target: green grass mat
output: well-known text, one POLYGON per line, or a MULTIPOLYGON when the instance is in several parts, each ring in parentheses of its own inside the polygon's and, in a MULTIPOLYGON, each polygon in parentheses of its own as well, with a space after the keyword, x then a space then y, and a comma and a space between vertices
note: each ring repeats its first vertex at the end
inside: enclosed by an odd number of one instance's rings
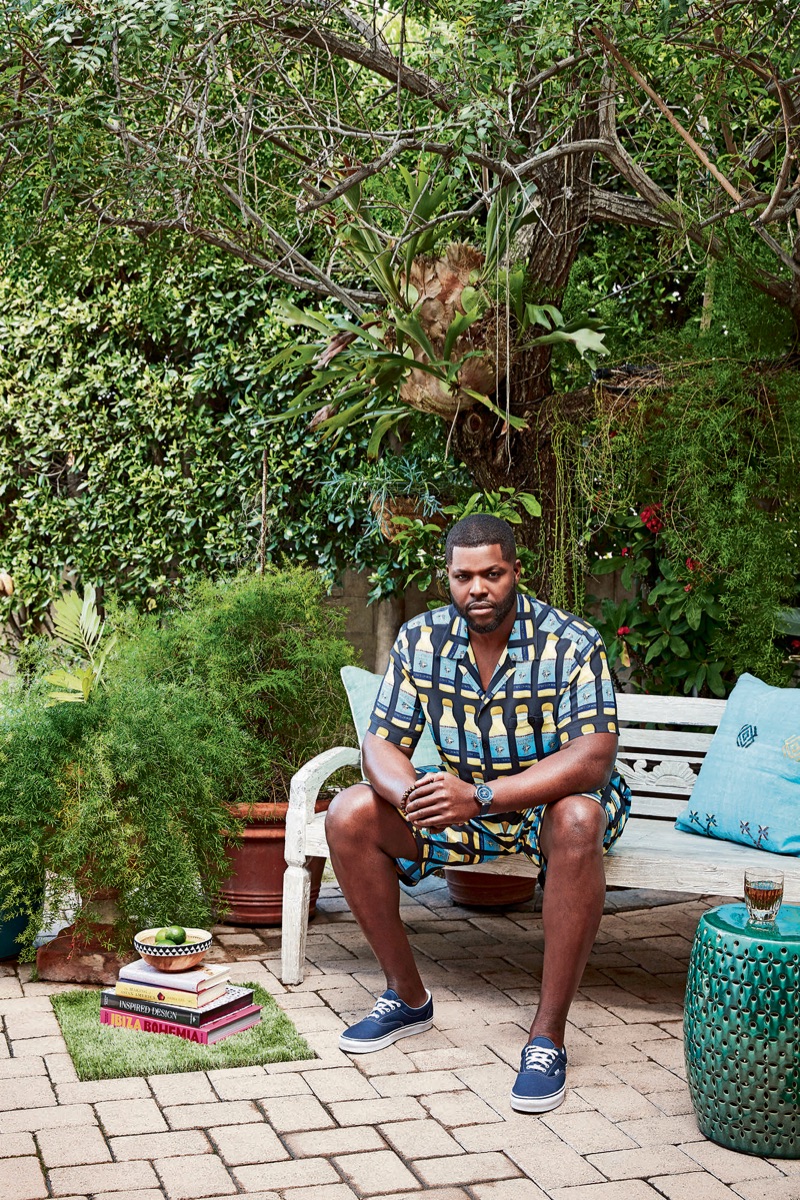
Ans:
POLYGON ((99 1025, 100 994, 92 991, 74 991, 52 995, 52 1004, 80 1081, 175 1073, 189 1071, 237 1067, 316 1058, 314 1053, 270 995, 257 984, 249 982, 241 985, 253 989, 255 1002, 263 1006, 260 1024, 208 1046, 187 1042, 174 1035, 135 1032, 99 1025))

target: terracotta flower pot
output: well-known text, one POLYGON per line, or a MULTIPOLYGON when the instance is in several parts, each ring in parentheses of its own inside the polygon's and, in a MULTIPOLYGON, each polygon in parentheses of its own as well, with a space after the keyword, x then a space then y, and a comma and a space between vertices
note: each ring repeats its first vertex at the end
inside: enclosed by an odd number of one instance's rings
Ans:
MULTIPOLYGON (((285 870, 285 824, 288 802, 230 806, 232 814, 246 823, 241 844, 229 846, 225 852, 233 870, 221 887, 221 896, 227 908, 224 919, 233 925, 264 926, 279 926, 282 918, 283 878, 285 870)), ((313 916, 320 889, 325 862, 325 858, 312 858, 310 862, 311 886, 309 917, 313 916)), ((326 811, 332 798, 317 799, 315 812, 326 811)))
POLYGON ((501 875, 479 871, 449 870, 445 868, 444 873, 451 899, 454 903, 470 907, 488 907, 493 908, 510 907, 528 902, 532 899, 535 893, 537 880, 535 876, 523 876, 501 875))

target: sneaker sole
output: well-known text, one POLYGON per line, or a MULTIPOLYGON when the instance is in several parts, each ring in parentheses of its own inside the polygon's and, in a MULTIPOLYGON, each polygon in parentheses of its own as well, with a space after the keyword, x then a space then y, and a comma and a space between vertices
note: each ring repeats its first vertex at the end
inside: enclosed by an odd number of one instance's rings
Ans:
POLYGON ((412 1025, 401 1027, 377 1039, 367 1040, 348 1039, 345 1034, 341 1034, 338 1045, 341 1050, 350 1053, 368 1053, 383 1049, 403 1038, 421 1033, 430 1030, 433 1025, 433 1017, 412 1025))
POLYGON ((522 1096, 518 1095, 512 1091, 511 1096, 511 1108, 517 1112, 538 1113, 547 1112, 558 1107, 564 1100, 566 1092, 566 1085, 560 1091, 549 1096, 540 1097, 522 1096))

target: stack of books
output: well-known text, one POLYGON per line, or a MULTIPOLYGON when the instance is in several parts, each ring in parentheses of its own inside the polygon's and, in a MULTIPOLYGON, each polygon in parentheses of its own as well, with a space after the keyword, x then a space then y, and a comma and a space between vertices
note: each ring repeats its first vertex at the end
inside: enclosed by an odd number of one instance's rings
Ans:
POLYGON ((253 990, 230 984, 227 965, 202 966, 197 969, 177 972, 163 972, 139 959, 121 969, 115 988, 101 992, 100 1022, 113 1027, 141 1032, 170 1034, 196 1043, 211 1044, 259 1023, 261 1007, 253 1002, 253 990))

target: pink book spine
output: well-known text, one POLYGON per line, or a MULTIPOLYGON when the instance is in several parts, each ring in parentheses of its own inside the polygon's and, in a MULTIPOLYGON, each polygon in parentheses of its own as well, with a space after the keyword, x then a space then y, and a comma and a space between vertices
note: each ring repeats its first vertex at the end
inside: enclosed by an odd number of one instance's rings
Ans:
MULTIPOLYGON (((100 1023, 116 1028, 145 1033, 170 1034, 191 1042, 208 1045, 208 1033, 226 1022, 221 1017, 218 1022, 213 1022, 204 1028, 180 1025, 171 1022, 124 1012, 106 1007, 100 1007, 100 1023)), ((256 1023, 260 1010, 259 1006, 250 1006, 252 1010, 252 1024, 256 1023)), ((247 1015, 247 1010, 236 1013, 237 1019, 247 1015)), ((243 1031, 240 1024, 235 1032, 243 1031)))

